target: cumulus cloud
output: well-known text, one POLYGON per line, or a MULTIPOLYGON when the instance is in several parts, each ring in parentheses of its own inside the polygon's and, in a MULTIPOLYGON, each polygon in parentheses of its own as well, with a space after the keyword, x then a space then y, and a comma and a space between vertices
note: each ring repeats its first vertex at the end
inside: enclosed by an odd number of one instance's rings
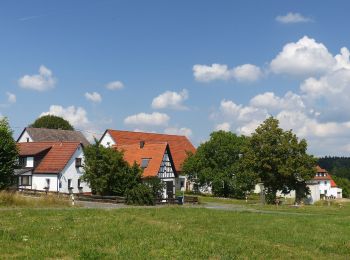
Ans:
POLYGON ((12 93, 8 92, 6 92, 7 98, 8 103, 16 103, 16 95, 12 93))
POLYGON ((305 36, 296 42, 292 42, 285 45, 280 53, 272 60, 270 64, 270 68, 273 73, 279 74, 283 74, 295 76, 302 76, 319 75, 328 71, 336 64, 335 59, 325 46, 321 43, 316 42, 314 39, 305 36))
POLYGON ((39 116, 49 115, 53 115, 61 117, 68 121, 75 127, 84 127, 89 123, 90 123, 88 119, 86 110, 85 109, 81 107, 69 106, 65 108, 65 107, 58 105, 51 105, 48 112, 44 112, 39 116))
POLYGON ((102 100, 102 98, 100 94, 96 92, 91 92, 93 93, 86 92, 85 94, 85 98, 90 101, 94 103, 100 103, 102 100))
POLYGON ((277 22, 279 22, 285 24, 303 23, 312 22, 312 19, 304 16, 299 13, 296 13, 290 12, 285 15, 278 16, 275 18, 277 22))
POLYGON ((18 80, 18 82, 19 86, 23 88, 28 89, 39 91, 45 91, 54 88, 56 83, 56 79, 53 76, 53 75, 52 71, 43 65, 41 65, 39 69, 39 74, 31 75, 25 75, 18 80))
POLYGON ((141 113, 129 116, 124 119, 124 123, 127 125, 132 125, 141 127, 146 126, 167 126, 170 119, 168 115, 164 113, 154 112, 150 114, 141 112, 143 113, 141 113))
POLYGON ((215 126, 215 131, 220 131, 218 130, 226 131, 226 132, 230 131, 231 127, 230 123, 226 122, 222 122, 224 123, 218 124, 215 126))
POLYGON ((166 108, 178 110, 183 110, 188 108, 182 103, 187 99, 188 99, 188 91, 184 88, 181 92, 177 92, 167 91, 154 98, 152 102, 152 108, 157 109, 164 109, 166 108))
POLYGON ((106 83, 106 88, 110 90, 119 90, 124 88, 124 84, 120 81, 115 81, 111 82, 110 81, 107 85, 106 83))
POLYGON ((234 79, 240 82, 253 82, 259 80, 263 74, 260 68, 254 65, 250 64, 246 64, 236 67, 230 70, 227 65, 221 64, 203 65, 197 64, 193 66, 193 71, 195 80, 202 82, 208 82, 216 80, 227 80, 234 79))
POLYGON ((193 134, 191 129, 185 127, 179 128, 173 127, 169 127, 171 128, 166 128, 164 131, 164 133, 168 134, 177 135, 182 135, 187 137, 191 137, 192 135, 193 134))

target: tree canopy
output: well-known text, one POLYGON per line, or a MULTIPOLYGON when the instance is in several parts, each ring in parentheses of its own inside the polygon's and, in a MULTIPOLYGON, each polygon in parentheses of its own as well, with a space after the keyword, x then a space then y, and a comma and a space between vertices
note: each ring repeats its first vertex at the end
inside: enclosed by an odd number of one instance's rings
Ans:
POLYGON ((228 197, 243 197, 246 191, 250 191, 254 187, 256 175, 241 168, 240 161, 240 157, 244 146, 247 141, 247 138, 243 136, 239 136, 230 132, 219 131, 211 133, 210 140, 200 145, 195 154, 189 154, 183 165, 183 172, 188 175, 191 180, 201 189, 205 189, 207 187, 211 187, 214 195, 228 197))
POLYGON ((85 172, 82 178, 87 182, 88 182, 93 192, 102 195, 111 195, 124 196, 126 191, 135 187, 141 182, 142 169, 135 163, 131 166, 123 159, 123 153, 112 148, 105 148, 95 140, 95 144, 89 146, 84 149, 85 159, 84 168, 85 172))
POLYGON ((307 154, 307 142, 303 139, 299 141, 295 134, 293 134, 291 130, 285 131, 279 127, 279 121, 271 117, 263 122, 255 131, 252 135, 243 153, 243 163, 245 168, 257 173, 261 181, 264 185, 267 197, 267 202, 272 203, 275 201, 277 191, 287 194, 292 190, 296 190, 296 201, 298 202, 308 194, 309 190, 306 182, 314 177, 316 172, 316 161, 312 156, 307 154))
POLYGON ((68 130, 74 130, 73 126, 66 120, 61 117, 56 116, 52 115, 44 115, 46 116, 42 116, 37 119, 36 119, 34 123, 30 125, 30 127, 39 128, 57 129, 68 130))
POLYGON ((2 118, 0 121, 0 190, 6 188, 10 187, 15 181, 14 170, 16 166, 18 158, 18 152, 16 144, 12 136, 12 131, 6 118, 2 118))

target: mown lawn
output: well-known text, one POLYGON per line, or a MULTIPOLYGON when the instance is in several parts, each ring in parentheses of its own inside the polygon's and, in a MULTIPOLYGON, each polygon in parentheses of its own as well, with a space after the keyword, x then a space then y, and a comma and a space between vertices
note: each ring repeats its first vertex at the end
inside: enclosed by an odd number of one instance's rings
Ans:
POLYGON ((349 259, 350 253, 350 209, 347 205, 340 209, 329 207, 319 211, 307 208, 302 210, 294 209, 292 215, 288 212, 270 213, 257 213, 213 210, 201 208, 183 208, 179 206, 158 208, 133 208, 106 210, 73 208, 59 209, 6 209, 0 210, 0 259, 18 258, 41 259, 45 258, 74 259, 78 258, 87 259, 99 259, 103 258, 112 259, 120 258, 127 259, 209 259, 255 258, 262 259, 280 258, 315 259, 349 259))

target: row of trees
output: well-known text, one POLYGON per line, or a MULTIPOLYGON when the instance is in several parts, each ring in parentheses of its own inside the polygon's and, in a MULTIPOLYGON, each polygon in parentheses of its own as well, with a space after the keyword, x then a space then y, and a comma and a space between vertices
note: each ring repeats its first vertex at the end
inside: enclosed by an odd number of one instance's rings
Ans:
POLYGON ((238 136, 233 133, 221 131, 213 132, 210 136, 210 140, 200 145, 197 150, 196 154, 189 154, 183 165, 183 170, 189 177, 199 188, 204 189, 211 186, 214 195, 219 196, 241 198, 253 189, 256 183, 261 182, 264 184, 267 203, 274 203, 276 199, 276 192, 279 191, 286 194, 292 190, 296 190, 296 201, 300 202, 309 192, 306 182, 315 176, 315 169, 316 161, 314 157, 307 154, 307 142, 303 139, 300 141, 292 131, 285 131, 279 127, 279 123, 277 119, 270 117, 261 124, 250 137, 238 136))

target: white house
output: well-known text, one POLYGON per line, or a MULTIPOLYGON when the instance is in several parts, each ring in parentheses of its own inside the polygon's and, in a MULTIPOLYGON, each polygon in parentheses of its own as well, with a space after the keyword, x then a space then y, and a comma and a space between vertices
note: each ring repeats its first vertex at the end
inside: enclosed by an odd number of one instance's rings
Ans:
POLYGON ((148 142, 142 141, 137 144, 122 145, 118 145, 112 146, 116 149, 124 153, 124 158, 131 166, 136 162, 143 170, 142 178, 146 181, 148 177, 157 177, 161 179, 161 181, 165 183, 165 189, 164 187, 162 198, 173 198, 175 195, 175 181, 178 176, 175 168, 171 153, 168 144, 163 142, 148 142))
POLYGON ((186 136, 152 133, 138 132, 115 130, 107 129, 103 135, 100 140, 101 145, 105 147, 110 147, 115 145, 119 146, 126 145, 132 145, 130 144, 138 145, 142 142, 149 143, 167 143, 169 151, 172 156, 172 159, 175 173, 176 173, 174 185, 176 190, 191 190, 193 185, 193 184, 189 182, 187 176, 182 175, 182 165, 187 156, 188 153, 195 153, 196 149, 189 140, 186 136))
POLYGON ((331 198, 333 199, 338 198, 342 198, 342 189, 338 187, 334 180, 333 180, 331 176, 326 170, 321 168, 322 167, 317 166, 317 171, 316 176, 312 179, 317 182, 319 186, 320 198, 323 199, 327 199, 331 198))
POLYGON ((17 144, 19 151, 19 164, 21 168, 16 170, 16 174, 18 175, 18 188, 23 189, 32 189, 46 191, 66 193, 90 193, 91 190, 87 183, 82 181, 83 170, 82 165, 84 161, 83 147, 80 142, 26 142, 17 144))

